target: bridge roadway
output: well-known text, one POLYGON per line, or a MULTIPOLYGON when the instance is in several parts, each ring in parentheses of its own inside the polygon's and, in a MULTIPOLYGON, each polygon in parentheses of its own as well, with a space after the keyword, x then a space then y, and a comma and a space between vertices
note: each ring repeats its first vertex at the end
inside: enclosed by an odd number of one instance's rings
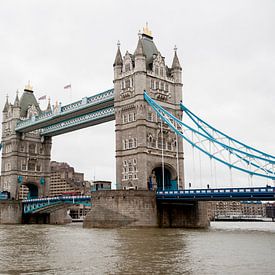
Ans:
MULTIPOLYGON (((157 201, 162 202, 177 202, 200 201, 223 201, 227 200, 236 201, 243 201, 241 200, 249 201, 266 200, 268 201, 275 200, 275 187, 266 187, 237 188, 200 189, 171 190, 156 191, 156 197, 157 201)), ((52 197, 31 199, 23 200, 23 208, 24 214, 39 213, 44 213, 53 211, 60 207, 62 207, 66 204, 84 204, 91 207, 91 196, 59 196, 57 197, 52 197)))
POLYGON ((96 95, 83 98, 80 100, 64 106, 59 105, 53 111, 36 116, 26 120, 22 120, 18 122, 15 130, 18 132, 25 133, 37 130, 40 130, 40 134, 43 136, 53 136, 66 133, 71 131, 105 122, 110 121, 115 119, 114 110, 114 89, 111 89, 96 95))
POLYGON ((275 187, 265 186, 267 187, 232 188, 228 188, 206 189, 194 189, 176 190, 172 190, 156 191, 156 197, 158 201, 223 201, 227 200, 236 201, 243 201, 241 200, 250 201, 264 200, 267 201, 275 200, 275 187))
POLYGON ((23 203, 23 210, 24 214, 45 213, 49 213, 56 210, 56 209, 64 207, 65 204, 83 204, 87 206, 91 206, 91 197, 89 196, 58 196, 56 197, 49 197, 43 198, 27 199, 22 201, 23 203))

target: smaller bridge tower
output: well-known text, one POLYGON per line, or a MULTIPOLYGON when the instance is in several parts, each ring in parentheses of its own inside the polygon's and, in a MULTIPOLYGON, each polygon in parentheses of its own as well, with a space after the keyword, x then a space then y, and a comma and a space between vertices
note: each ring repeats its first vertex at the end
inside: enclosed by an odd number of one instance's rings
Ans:
MULTIPOLYGON (((18 133, 15 131, 16 125, 19 120, 22 120, 36 116, 42 113, 38 103, 34 95, 33 90, 29 83, 25 88, 20 100, 17 92, 14 104, 9 103, 8 96, 3 110, 2 129, 2 147, 1 179, 0 190, 3 191, 8 191, 11 193, 11 197, 18 199, 20 185, 26 185, 29 189, 29 193, 31 197, 44 196, 48 194, 48 184, 50 180, 50 163, 51 141, 51 137, 41 137, 38 130, 28 133, 18 133)), ((46 111, 51 111, 50 103, 49 103, 46 111)))
POLYGON ((182 69, 175 49, 172 66, 168 67, 165 62, 165 58, 161 54, 154 43, 152 34, 147 25, 140 34, 135 52, 131 54, 127 51, 124 57, 122 57, 119 44, 113 67, 114 67, 115 111, 116 129, 116 181, 118 189, 164 189, 175 189, 184 187, 183 163, 183 148, 182 139, 177 139, 176 135, 158 118, 153 110, 144 100, 144 90, 161 105, 174 115, 181 119, 181 112, 179 107, 179 103, 182 99, 182 69))

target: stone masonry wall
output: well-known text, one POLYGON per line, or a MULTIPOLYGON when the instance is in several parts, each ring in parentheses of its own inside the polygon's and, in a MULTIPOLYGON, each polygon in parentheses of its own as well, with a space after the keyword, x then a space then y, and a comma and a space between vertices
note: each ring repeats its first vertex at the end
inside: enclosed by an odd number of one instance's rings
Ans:
POLYGON ((92 206, 91 211, 87 214, 82 227, 88 228, 92 228, 96 227, 101 228, 130 227, 158 227, 157 212, 156 200, 155 193, 151 191, 135 190, 108 190, 104 191, 99 191, 92 193, 92 206))
POLYGON ((0 224, 21 224, 22 222, 22 206, 21 202, 17 201, 2 201, 4 202, 0 202, 0 224))
POLYGON ((207 202, 191 202, 187 203, 177 204, 170 203, 164 204, 158 203, 158 214, 160 225, 160 227, 189 228, 205 228, 209 227, 210 222, 207 213, 207 202))

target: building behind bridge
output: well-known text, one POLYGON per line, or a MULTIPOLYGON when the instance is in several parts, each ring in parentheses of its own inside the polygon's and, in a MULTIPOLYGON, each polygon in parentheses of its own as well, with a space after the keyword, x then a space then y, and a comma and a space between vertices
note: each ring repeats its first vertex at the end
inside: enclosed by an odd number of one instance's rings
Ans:
POLYGON ((257 218, 266 217, 266 210, 267 204, 263 203, 260 201, 217 201, 209 204, 209 212, 208 214, 211 220, 219 219, 240 218, 244 217, 251 218, 257 218))

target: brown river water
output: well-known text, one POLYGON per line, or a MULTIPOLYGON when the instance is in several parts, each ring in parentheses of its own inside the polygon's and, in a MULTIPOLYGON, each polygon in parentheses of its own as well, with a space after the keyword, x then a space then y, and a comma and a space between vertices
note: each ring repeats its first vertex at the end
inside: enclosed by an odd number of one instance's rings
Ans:
POLYGON ((275 274, 275 223, 267 222, 213 222, 208 230, 165 229, 83 229, 80 223, 62 226, 40 225, 0 225, 0 274, 144 274, 275 274))

